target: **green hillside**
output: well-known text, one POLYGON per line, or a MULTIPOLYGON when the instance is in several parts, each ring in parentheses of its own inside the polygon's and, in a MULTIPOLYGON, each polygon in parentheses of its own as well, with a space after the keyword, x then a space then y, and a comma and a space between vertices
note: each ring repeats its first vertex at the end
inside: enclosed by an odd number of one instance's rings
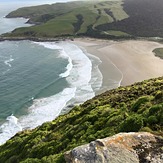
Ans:
POLYGON ((12 139, 8 140, 5 144, 0 147, 0 161, 4 163, 19 163, 17 162, 26 163, 53 163, 57 162, 64 163, 63 153, 79 145, 87 143, 98 138, 102 138, 110 136, 120 132, 141 131, 145 131, 153 133, 159 135, 163 136, 163 77, 160 78, 143 81, 130 86, 124 87, 120 87, 117 89, 111 90, 99 95, 79 106, 76 106, 67 114, 59 116, 57 119, 51 122, 44 123, 43 125, 31 131, 27 130, 17 134, 12 139))
POLYGON ((8 18, 17 17, 24 17, 29 19, 27 23, 34 23, 35 25, 31 27, 25 27, 16 29, 11 33, 6 34, 3 36, 16 37, 46 37, 51 38, 65 36, 87 36, 91 37, 112 39, 117 38, 124 38, 147 37, 163 37, 163 0, 157 0, 156 1, 150 0, 138 0, 140 1, 132 0, 98 0, 96 1, 92 0, 87 1, 81 1, 62 3, 58 3, 50 5, 44 5, 32 7, 24 7, 12 12, 7 15, 8 18))
MULTIPOLYGON (((109 23, 122 20, 129 17, 123 9, 123 3, 121 0, 113 1, 105 1, 83 1, 64 3, 58 3, 50 5, 44 5, 33 7, 24 7, 12 12, 7 15, 8 18, 17 17, 22 17, 29 18, 28 22, 36 24, 36 26, 19 28, 13 31, 9 36, 20 36, 25 37, 23 36, 34 37, 51 37, 64 36, 87 35, 112 35, 112 33, 104 33, 100 30, 97 30, 96 27, 100 25, 105 23, 109 23)), ((120 35, 123 36, 123 32, 121 32, 120 35)))
POLYGON ((124 19, 120 21, 115 21, 111 23, 107 23, 99 25, 97 28, 98 29, 106 31, 109 30, 118 30, 122 31, 131 35, 143 37, 163 37, 163 1, 161 0, 154 0, 156 1, 150 0, 124 0, 123 10, 130 16, 126 19, 124 19))
POLYGON ((156 56, 162 59, 163 59, 163 48, 157 48, 153 50, 153 51, 155 55, 156 56))

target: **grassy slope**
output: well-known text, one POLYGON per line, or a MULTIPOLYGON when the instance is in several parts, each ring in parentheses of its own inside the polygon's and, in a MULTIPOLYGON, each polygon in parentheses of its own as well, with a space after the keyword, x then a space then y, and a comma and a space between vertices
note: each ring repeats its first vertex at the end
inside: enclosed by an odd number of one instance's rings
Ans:
POLYGON ((79 7, 83 7, 85 4, 86 3, 78 2, 71 2, 67 3, 58 3, 50 5, 44 5, 29 7, 24 7, 16 10, 8 14, 6 17, 10 18, 17 17, 24 17, 32 19, 33 20, 34 18, 36 22, 38 18, 39 19, 42 15, 47 14, 54 14, 52 15, 57 16, 61 14, 67 13, 74 9, 79 7))
POLYGON ((7 36, 16 36, 51 37, 71 35, 73 36, 80 35, 84 35, 93 37, 108 38, 112 39, 115 38, 133 38, 138 36, 145 37, 163 37, 163 0, 156 0, 156 2, 152 0, 138 0, 140 1, 132 0, 103 0, 93 1, 89 1, 81 2, 61 3, 50 5, 44 5, 36 7, 28 7, 20 9, 9 14, 8 17, 18 17, 22 16, 25 17, 30 18, 29 22, 33 22, 37 24, 37 26, 31 27, 22 28, 14 30, 12 34, 4 35, 7 36), (77 15, 81 15, 83 21, 79 23, 78 20, 77 15), (78 26, 77 28, 73 25, 75 24, 78 26), (62 22, 65 18, 66 22, 62 22), (116 31, 114 32, 107 32, 109 31, 116 31))
POLYGON ((87 143, 98 138, 102 138, 113 135, 119 132, 142 131, 148 131, 153 133, 158 134, 163 136, 163 77, 158 78, 145 81, 126 87, 120 87, 117 89, 111 90, 99 95, 79 106, 74 107, 68 114, 60 116, 54 121, 45 123, 41 126, 31 131, 24 131, 18 134, 11 139, 5 144, 0 147, 0 158, 1 162, 15 162, 13 163, 21 162, 25 163, 29 162, 33 163, 35 162, 48 163, 57 162, 64 163, 63 153, 79 145, 87 143))
MULTIPOLYGON (((47 37, 53 37, 65 35, 70 35, 83 34, 87 33, 89 27, 93 27, 93 30, 97 31, 96 26, 109 22, 113 22, 115 19, 116 21, 121 20, 127 18, 128 16, 123 9, 121 0, 117 0, 119 1, 96 1, 92 2, 90 1, 84 2, 80 2, 62 3, 51 5, 44 5, 36 7, 26 7, 15 11, 10 13, 7 17, 19 17, 23 16, 24 17, 29 18, 29 22, 32 22, 37 24, 37 26, 27 27, 21 28, 14 30, 12 34, 9 34, 9 36, 20 36, 47 37), (81 15, 82 19, 82 23, 80 25, 79 23, 78 31, 75 30, 75 28, 74 24, 79 22, 78 21, 77 15, 81 15)), ((102 31, 98 31, 99 33, 102 31)))
POLYGON ((160 58, 163 59, 163 48, 156 48, 158 49, 154 49, 153 52, 156 54, 154 55, 160 58))
POLYGON ((125 32, 134 36, 149 37, 163 37, 163 1, 161 0, 155 0, 157 1, 149 0, 124 0, 124 8, 125 12, 130 16, 126 19, 124 19, 120 21, 115 21, 111 23, 102 24, 97 27, 97 29, 102 30, 106 30, 104 31, 110 30, 114 30, 121 31, 125 32))

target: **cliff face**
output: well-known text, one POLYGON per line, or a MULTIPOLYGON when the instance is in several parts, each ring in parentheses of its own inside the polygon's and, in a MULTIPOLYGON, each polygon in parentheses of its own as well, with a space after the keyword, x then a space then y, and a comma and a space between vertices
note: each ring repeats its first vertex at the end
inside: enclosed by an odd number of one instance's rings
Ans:
POLYGON ((65 159, 67 163, 150 163, 163 163, 163 138, 151 134, 146 132, 140 132, 136 133, 121 133, 114 136, 102 139, 97 139, 96 141, 92 141, 91 143, 77 147, 70 151, 65 153, 65 159))

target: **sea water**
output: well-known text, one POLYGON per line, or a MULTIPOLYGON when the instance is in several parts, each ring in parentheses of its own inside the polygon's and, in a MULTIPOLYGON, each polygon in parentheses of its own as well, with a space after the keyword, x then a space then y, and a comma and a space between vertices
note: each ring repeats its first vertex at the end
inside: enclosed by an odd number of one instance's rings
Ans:
MULTIPOLYGON (((98 68, 101 63, 100 59, 93 56, 82 51, 79 47, 68 41, 55 43, 56 42, 44 42, 20 41, 4 41, 0 43, 0 144, 2 144, 13 136, 19 131, 26 129, 31 129, 36 127, 47 121, 50 121, 54 119, 61 113, 67 112, 72 105, 80 104, 89 99, 95 96, 95 92, 101 88, 102 82, 102 75, 98 68)), ((14 28, 21 26, 24 26, 25 19, 7 19, 3 17, 7 10, 4 9, 4 13, 1 9, 1 15, 0 19, 3 27, 0 28, 0 32, 2 33, 10 31, 14 28)))

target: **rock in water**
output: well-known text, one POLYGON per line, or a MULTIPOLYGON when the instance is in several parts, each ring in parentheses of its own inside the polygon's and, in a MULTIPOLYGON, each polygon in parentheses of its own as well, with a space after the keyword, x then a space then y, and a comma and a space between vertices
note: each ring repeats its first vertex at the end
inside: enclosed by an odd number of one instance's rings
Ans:
POLYGON ((163 138, 146 132, 140 132, 136 133, 120 133, 114 136, 102 139, 97 139, 96 141, 92 141, 91 143, 77 147, 72 150, 65 153, 65 159, 67 163, 163 163, 163 138))

